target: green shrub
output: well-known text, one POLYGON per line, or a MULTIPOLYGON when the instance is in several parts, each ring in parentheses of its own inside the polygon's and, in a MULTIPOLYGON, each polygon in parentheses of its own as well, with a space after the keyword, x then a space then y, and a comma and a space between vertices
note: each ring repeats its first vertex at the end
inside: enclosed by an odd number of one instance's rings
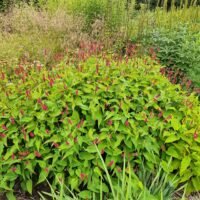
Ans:
POLYGON ((72 5, 68 8, 76 15, 82 15, 85 19, 85 25, 87 29, 92 27, 90 26, 98 19, 102 19, 105 15, 105 2, 102 0, 87 0, 89 1, 81 0, 71 1, 72 5))
POLYGON ((0 2, 0 12, 5 11, 10 7, 13 2, 10 0, 3 0, 1 1, 0 2))
POLYGON ((178 68, 185 72, 187 75, 192 81, 196 86, 200 87, 200 78, 199 80, 200 74, 200 36, 199 32, 195 33, 190 33, 186 27, 180 27, 180 28, 173 30, 160 29, 153 31, 153 32, 149 39, 150 43, 150 44, 158 49, 157 56, 163 65, 170 67, 178 68))
POLYGON ((124 158, 130 163, 131 169, 137 172, 143 169, 143 163, 146 169, 153 171, 160 162, 162 168, 173 176, 178 173, 179 183, 187 183, 187 192, 200 190, 199 185, 200 177, 199 170, 200 150, 199 146, 200 140, 198 136, 200 129, 200 108, 198 100, 192 95, 187 97, 178 85, 173 85, 164 77, 159 74, 160 67, 148 58, 122 61, 115 61, 108 57, 104 59, 90 58, 86 62, 80 63, 78 67, 73 66, 65 66, 63 62, 58 66, 48 70, 40 65, 34 66, 20 66, 13 70, 13 75, 7 75, 6 72, 1 71, 0 90, 1 99, 0 104, 0 181, 0 188, 7 191, 12 190, 16 182, 20 182, 22 188, 30 192, 35 185, 44 182, 47 177, 55 186, 57 177, 61 180, 72 190, 87 190, 99 193, 99 187, 102 178, 102 190, 108 193, 109 187, 102 163, 96 151, 95 143, 100 151, 111 176, 112 182, 117 184, 117 178, 121 173, 124 158), (170 168, 168 163, 172 156, 170 168))
MULTIPOLYGON (((86 31, 91 31, 92 25, 97 20, 101 20, 105 23, 106 33, 107 34, 108 33, 112 34, 114 32, 119 32, 121 31, 121 27, 127 27, 131 19, 134 12, 134 7, 135 3, 134 1, 120 0, 71 0, 67 3, 68 7, 67 5, 69 11, 76 15, 82 15, 83 18, 85 18, 86 24, 86 31)), ((51 0, 48 1, 51 2, 51 0)))

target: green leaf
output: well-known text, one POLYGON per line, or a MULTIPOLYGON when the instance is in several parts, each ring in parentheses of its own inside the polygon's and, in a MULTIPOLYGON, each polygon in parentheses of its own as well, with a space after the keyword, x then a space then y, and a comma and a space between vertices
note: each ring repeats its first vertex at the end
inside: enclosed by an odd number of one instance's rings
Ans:
POLYGON ((36 116, 39 120, 45 120, 45 112, 39 112, 41 113, 37 113, 36 116))
POLYGON ((13 192, 11 191, 9 192, 7 192, 6 195, 7 199, 10 200, 16 200, 16 198, 13 192))
POLYGON ((166 152, 167 154, 175 158, 180 159, 181 158, 180 154, 175 147, 171 146, 170 146, 166 152))
POLYGON ((71 178, 69 181, 69 183, 71 187, 71 189, 74 189, 78 187, 78 185, 79 181, 77 177, 73 177, 75 178, 71 178))
POLYGON ((200 178, 199 177, 195 177, 193 178, 192 179, 192 183, 196 191, 200 191, 200 178))
POLYGON ((26 183, 27 190, 31 195, 32 193, 32 180, 28 180, 26 183))
POLYGON ((83 191, 78 194, 78 196, 84 199, 91 199, 92 197, 92 195, 90 191, 86 190, 83 191))
POLYGON ((114 148, 118 147, 123 139, 125 137, 121 134, 119 135, 117 135, 117 139, 113 145, 114 148))
POLYGON ((96 153, 96 149, 94 145, 90 145, 92 146, 88 146, 87 149, 84 150, 90 153, 96 153))
POLYGON ((183 174, 190 164, 191 160, 192 159, 188 156, 185 156, 182 161, 181 163, 180 170, 180 175, 184 175, 183 174))
POLYGON ((31 122, 33 118, 31 117, 23 117, 21 120, 22 123, 27 123, 31 122))
POLYGON ((179 140, 179 137, 175 135, 173 135, 169 136, 166 140, 165 143, 171 143, 175 141, 179 140))
POLYGON ((99 175, 97 176, 100 176, 101 178, 102 174, 101 170, 97 167, 95 167, 94 170, 95 173, 99 175))
POLYGON ((192 174, 191 170, 186 170, 183 175, 182 175, 180 180, 179 183, 185 182, 189 180, 191 178, 192 174))
POLYGON ((41 168, 42 169, 44 169, 46 166, 46 162, 41 160, 37 161, 37 162, 41 168))
POLYGON ((41 183, 45 181, 48 175, 48 174, 43 168, 39 176, 39 178, 37 184, 41 183))
POLYGON ((179 130, 180 126, 180 122, 176 119, 172 119, 171 122, 172 126, 174 129, 175 130, 179 130))
POLYGON ((92 154, 87 152, 80 152, 79 156, 81 160, 93 160, 91 159, 95 158, 95 155, 92 154))

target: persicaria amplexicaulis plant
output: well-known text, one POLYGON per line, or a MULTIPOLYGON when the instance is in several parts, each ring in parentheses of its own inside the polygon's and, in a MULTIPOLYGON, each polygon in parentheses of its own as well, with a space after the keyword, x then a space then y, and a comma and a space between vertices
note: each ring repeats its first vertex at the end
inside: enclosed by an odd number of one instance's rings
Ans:
MULTIPOLYGON (((148 171, 153 171, 159 165, 172 176, 176 175, 179 179, 179 184, 187 184, 187 192, 195 191, 199 186, 200 153, 199 148, 200 139, 198 135, 200 130, 200 105, 194 94, 187 95, 181 90, 180 86, 171 84, 160 72, 161 67, 149 57, 142 59, 128 57, 124 59, 105 55, 101 58, 92 57, 86 61, 88 55, 99 51, 100 45, 92 45, 80 44, 88 51, 83 55, 82 50, 78 53, 83 61, 78 64, 65 66, 64 64, 54 67, 50 70, 44 67, 39 68, 33 67, 18 66, 13 75, 7 80, 8 74, 4 73, 4 79, 0 79, 0 87, 4 86, 0 91, 0 158, 0 190, 13 189, 15 183, 20 182, 23 189, 30 192, 30 182, 34 185, 42 183, 47 179, 56 184, 56 177, 60 177, 71 190, 88 189, 99 193, 102 177, 106 176, 95 146, 97 147, 105 162, 112 179, 117 179, 123 167, 124 160, 131 165, 136 174, 143 168, 143 163, 148 171), (170 168, 166 166, 171 158, 170 168), (22 75, 25 77, 22 82, 22 75)), ((131 54, 136 54, 137 47, 133 46, 126 50, 131 54)), ((109 183, 103 179, 103 183, 105 192, 109 190, 109 183)), ((190 82, 186 81, 187 85, 191 87, 190 82)), ((152 58, 155 55, 152 49, 152 58)))

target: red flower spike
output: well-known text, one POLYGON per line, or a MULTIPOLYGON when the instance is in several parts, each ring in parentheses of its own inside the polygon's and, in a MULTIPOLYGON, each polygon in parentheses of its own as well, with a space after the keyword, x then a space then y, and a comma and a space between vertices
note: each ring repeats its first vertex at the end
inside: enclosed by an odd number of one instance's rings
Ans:
POLYGON ((11 124, 15 124, 15 121, 13 117, 10 118, 11 124))
POLYGON ((28 154, 29 156, 29 151, 25 151, 23 152, 19 152, 18 154, 23 157, 27 156, 28 154))
POLYGON ((123 171, 122 170, 119 166, 117 169, 117 170, 119 173, 123 171))
POLYGON ((159 119, 160 118, 164 115, 163 114, 161 111, 158 115, 159 119))
POLYGON ((186 88, 189 89, 192 83, 191 79, 190 81, 189 79, 186 83, 186 88))
POLYGON ((172 115, 170 115, 167 117, 167 121, 168 120, 172 119, 172 115))
POLYGON ((37 158, 41 158, 42 157, 40 153, 37 151, 34 152, 34 153, 37 158))
POLYGON ((48 109, 47 105, 43 104, 41 105, 42 109, 42 110, 47 111, 48 109))
POLYGON ((170 115, 165 119, 167 123, 171 118, 172 120, 172 115, 170 115))
POLYGON ((8 131, 8 129, 4 123, 2 126, 2 129, 6 131, 7 129, 8 131))
POLYGON ((74 143, 77 143, 78 141, 77 137, 74 138, 74 143))
POLYGON ((193 134, 194 140, 198 139, 198 134, 195 130, 194 136, 193 134))
POLYGON ((30 90, 26 90, 26 97, 29 98, 31 93, 30 90))
POLYGON ((31 138, 34 138, 35 136, 33 132, 30 132, 29 134, 31 138))
POLYGON ((68 111, 68 106, 66 104, 65 110, 66 114, 70 113, 68 111))
POLYGON ((106 66, 110 66, 110 60, 106 59, 106 66))
POLYGON ((5 78, 5 73, 2 72, 1 75, 1 79, 4 80, 5 78))
POLYGON ((80 91, 76 90, 76 96, 78 96, 79 92, 80 91))
POLYGON ((47 129, 46 128, 46 133, 49 134, 51 132, 47 129))
POLYGON ((113 122, 112 120, 108 120, 107 124, 110 126, 112 126, 113 122))
POLYGON ((80 175, 80 179, 83 181, 85 179, 86 175, 87 174, 81 173, 80 175))
POLYGON ((114 163, 113 159, 112 161, 111 161, 108 163, 108 167, 111 167, 114 163))
POLYGON ((18 169, 16 167, 12 167, 11 170, 13 172, 14 172, 18 169))
POLYGON ((129 126, 129 121, 127 119, 125 122, 125 126, 129 127, 127 126, 129 126))
POLYGON ((0 133, 0 138, 5 138, 6 136, 6 134, 2 133, 0 133))
POLYGON ((60 147, 59 146, 59 144, 55 142, 54 141, 53 146, 56 148, 60 147))
POLYGON ((41 71, 42 66, 39 64, 37 66, 37 70, 40 71, 41 71))
POLYGON ((12 160, 16 159, 15 158, 15 154, 13 153, 11 157, 12 157, 12 160))
POLYGON ((81 128, 84 122, 84 119, 80 119, 82 120, 78 123, 77 127, 78 129, 81 128))
POLYGON ((24 127, 23 126, 21 131, 24 135, 26 132, 26 131, 24 127))
POLYGON ((79 122, 77 126, 78 129, 81 128, 81 124, 79 122))
POLYGON ((49 85, 52 87, 54 83, 54 80, 52 79, 49 80, 49 85))
POLYGON ((38 104, 42 104, 42 100, 39 98, 37 101, 38 104))

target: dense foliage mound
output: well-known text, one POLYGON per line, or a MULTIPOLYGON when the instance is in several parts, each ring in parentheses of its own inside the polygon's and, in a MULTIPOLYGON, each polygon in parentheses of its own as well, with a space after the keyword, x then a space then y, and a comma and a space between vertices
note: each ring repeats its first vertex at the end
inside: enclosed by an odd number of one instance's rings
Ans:
POLYGON ((15 184, 20 182, 22 189, 32 192, 32 185, 44 182, 46 178, 55 183, 57 177, 65 181, 66 185, 71 189, 80 190, 87 189, 98 193, 102 178, 103 182, 102 191, 108 191, 108 182, 105 176, 101 160, 95 147, 97 146, 105 162, 113 180, 117 178, 123 167, 123 161, 129 162, 133 170, 137 173, 144 164, 146 168, 153 171, 160 162, 165 171, 180 178, 178 184, 187 183, 188 193, 200 189, 200 161, 200 140, 198 136, 200 129, 200 108, 198 100, 192 95, 187 97, 178 85, 173 85, 159 73, 160 67, 148 58, 143 59, 122 60, 91 58, 77 66, 69 66, 61 65, 48 70, 41 66, 20 66, 14 69, 12 73, 1 72, 0 91, 0 174, 0 188, 4 190, 12 190, 15 184))
MULTIPOLYGON (((173 30, 154 30, 150 35, 148 39, 152 46, 156 47, 157 51, 157 56, 164 66, 171 68, 177 69, 177 68, 182 70, 192 82, 195 86, 199 88, 200 86, 200 35, 199 31, 192 33, 189 31, 187 27, 183 27, 181 26, 173 30)), ((187 80, 183 79, 182 83, 187 80)))

